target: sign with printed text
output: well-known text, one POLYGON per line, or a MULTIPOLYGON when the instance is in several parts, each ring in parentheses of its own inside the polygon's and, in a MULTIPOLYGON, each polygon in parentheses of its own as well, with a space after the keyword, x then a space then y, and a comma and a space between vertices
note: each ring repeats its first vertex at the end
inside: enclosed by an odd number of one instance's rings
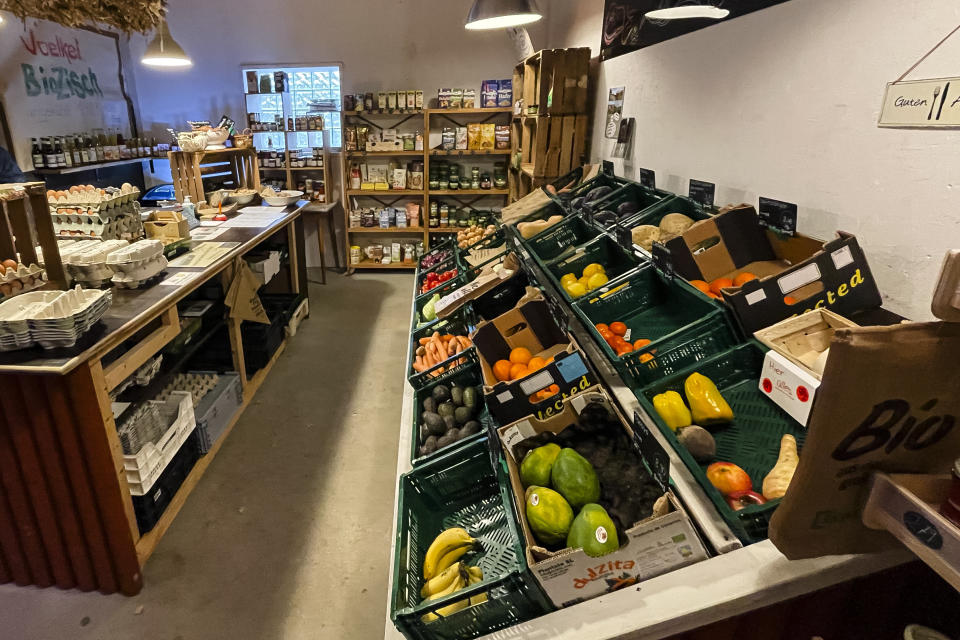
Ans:
POLYGON ((25 170, 31 170, 31 137, 102 131, 118 127, 125 136, 130 134, 129 111, 120 83, 120 62, 116 38, 82 29, 71 29, 52 22, 27 18, 25 23, 6 13, 0 41, 0 93, 5 113, 14 136, 11 146, 20 167, 25 170))
POLYGON ((960 77, 888 83, 881 110, 878 126, 893 128, 960 128, 960 77))

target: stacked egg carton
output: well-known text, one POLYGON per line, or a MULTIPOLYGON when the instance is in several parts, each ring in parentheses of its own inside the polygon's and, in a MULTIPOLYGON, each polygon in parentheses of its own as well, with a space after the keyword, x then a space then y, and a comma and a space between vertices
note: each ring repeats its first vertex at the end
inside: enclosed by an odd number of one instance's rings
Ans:
POLYGON ((174 391, 186 391, 191 393, 194 406, 199 406, 200 402, 204 396, 216 387, 220 379, 218 374, 214 373, 178 373, 157 397, 157 400, 166 401, 174 391))
POLYGON ((67 291, 36 291, 20 295, 0 304, 0 352, 25 348, 38 344, 44 348, 70 347, 100 319, 112 303, 111 291, 83 290, 78 285, 75 289, 67 291))
POLYGON ((142 449, 147 443, 155 443, 163 436, 169 425, 162 418, 159 409, 162 403, 150 402, 144 402, 136 407, 129 415, 124 415, 117 429, 124 455, 134 455, 142 449))
POLYGON ((74 242, 65 251, 61 251, 61 258, 71 278, 85 287, 96 288, 110 284, 114 272, 107 264, 107 259, 112 253, 128 246, 127 240, 84 240, 74 242))
POLYGON ((55 230, 59 236, 94 237, 105 239, 135 239, 143 236, 143 231, 139 205, 136 200, 140 191, 127 182, 120 188, 97 189, 89 185, 71 187, 69 191, 48 191, 47 195, 55 230))
POLYGON ((42 287, 46 282, 46 274, 41 267, 36 264, 26 265, 9 259, 2 262, 3 273, 0 277, 0 299, 11 297, 42 287))
POLYGON ((167 265, 167 260, 163 253, 163 243, 158 240, 144 240, 119 249, 109 254, 106 259, 106 264, 113 272, 112 282, 118 287, 127 288, 137 288, 146 284, 153 278, 163 272, 167 265))

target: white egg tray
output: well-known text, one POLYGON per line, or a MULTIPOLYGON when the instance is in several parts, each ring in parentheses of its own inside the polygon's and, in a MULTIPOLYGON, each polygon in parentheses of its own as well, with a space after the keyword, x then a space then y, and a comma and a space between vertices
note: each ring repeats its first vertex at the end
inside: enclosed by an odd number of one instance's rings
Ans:
POLYGON ((123 456, 124 471, 132 495, 143 495, 148 492, 167 466, 196 427, 196 421, 190 392, 174 391, 165 402, 149 401, 156 406, 161 419, 166 424, 170 425, 158 440, 145 443, 135 454, 123 456))
POLYGON ((45 348, 70 347, 102 317, 112 302, 111 291, 85 290, 78 287, 67 291, 36 291, 16 296, 0 304, 0 352, 23 348, 38 344, 45 348))
POLYGON ((76 281, 87 283, 101 283, 112 278, 115 272, 107 264, 107 258, 113 253, 128 246, 127 240, 93 240, 77 242, 78 247, 69 249, 65 257, 62 252, 61 256, 69 274, 76 281))
POLYGON ((152 278, 164 271, 168 263, 166 257, 161 254, 157 257, 135 263, 107 264, 115 272, 111 280, 116 286, 127 288, 137 288, 144 284, 152 278), (121 272, 120 267, 124 268, 121 272))
POLYGON ((124 186, 118 189, 113 187, 103 190, 89 189, 71 192, 56 192, 64 195, 52 195, 48 192, 48 202, 51 206, 51 212, 55 214, 57 209, 68 208, 80 208, 92 211, 101 211, 111 209, 136 200, 140 194, 140 190, 126 183, 124 186))
POLYGON ((202 399, 217 386, 221 377, 216 373, 199 373, 190 372, 186 373, 178 373, 158 396, 156 400, 165 401, 174 393, 184 391, 191 393, 192 400, 195 407, 199 405, 202 399))
POLYGON ((143 240, 129 245, 119 250, 112 252, 107 259, 107 264, 116 266, 115 271, 122 273, 136 268, 138 264, 142 264, 154 259, 163 254, 163 245, 161 241, 157 240, 143 240))

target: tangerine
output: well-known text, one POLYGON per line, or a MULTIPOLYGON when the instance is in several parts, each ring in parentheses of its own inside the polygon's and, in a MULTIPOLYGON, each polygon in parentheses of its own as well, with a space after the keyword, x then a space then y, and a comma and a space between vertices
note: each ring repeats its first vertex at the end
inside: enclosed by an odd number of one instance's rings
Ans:
POLYGON ((603 323, 596 323, 594 327, 598 330, 597 331, 602 333, 604 330, 609 330, 609 326, 607 324, 603 323))
POLYGON ((733 284, 738 287, 744 284, 749 281, 757 279, 757 277, 755 274, 748 272, 742 272, 736 276, 733 280, 733 284))
POLYGON ((698 289, 702 292, 706 294, 710 294, 710 286, 705 281, 701 280, 690 280, 689 283, 693 286, 698 289))
POLYGON ((530 372, 533 372, 542 368, 546 365, 546 360, 543 358, 538 356, 530 359, 530 361, 526 364, 530 372))
POLYGON ((510 373, 510 380, 516 380, 525 377, 530 372, 525 364, 516 363, 511 366, 510 373))
POLYGON ((634 349, 637 350, 641 349, 651 343, 651 340, 647 339, 637 339, 633 344, 634 349))
POLYGON ((510 379, 511 363, 507 360, 499 360, 494 363, 493 370, 495 378, 499 381, 509 381, 510 379))
POLYGON ((720 297, 722 288, 731 287, 735 286, 732 279, 723 277, 722 278, 718 278, 712 281, 709 286, 710 291, 716 295, 720 297))
POLYGON ((530 350, 525 347, 517 347, 512 349, 509 355, 509 361, 512 363, 526 365, 533 358, 530 350))
POLYGON ((618 321, 610 324, 610 331, 619 336, 623 336, 627 333, 627 328, 625 324, 618 321))

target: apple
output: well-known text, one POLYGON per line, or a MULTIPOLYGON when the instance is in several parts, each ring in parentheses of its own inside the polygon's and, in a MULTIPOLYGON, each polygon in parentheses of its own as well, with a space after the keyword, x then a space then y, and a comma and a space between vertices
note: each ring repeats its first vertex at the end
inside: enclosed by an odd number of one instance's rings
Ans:
POLYGON ((708 466, 706 473, 708 479, 715 488, 723 495, 727 496, 736 492, 752 490, 752 482, 748 474, 741 468, 735 464, 728 462, 715 462, 708 466))
POLYGON ((734 492, 725 496, 726 503, 734 510, 737 511, 749 506, 763 504, 767 502, 766 498, 759 494, 751 490, 743 490, 734 492))

